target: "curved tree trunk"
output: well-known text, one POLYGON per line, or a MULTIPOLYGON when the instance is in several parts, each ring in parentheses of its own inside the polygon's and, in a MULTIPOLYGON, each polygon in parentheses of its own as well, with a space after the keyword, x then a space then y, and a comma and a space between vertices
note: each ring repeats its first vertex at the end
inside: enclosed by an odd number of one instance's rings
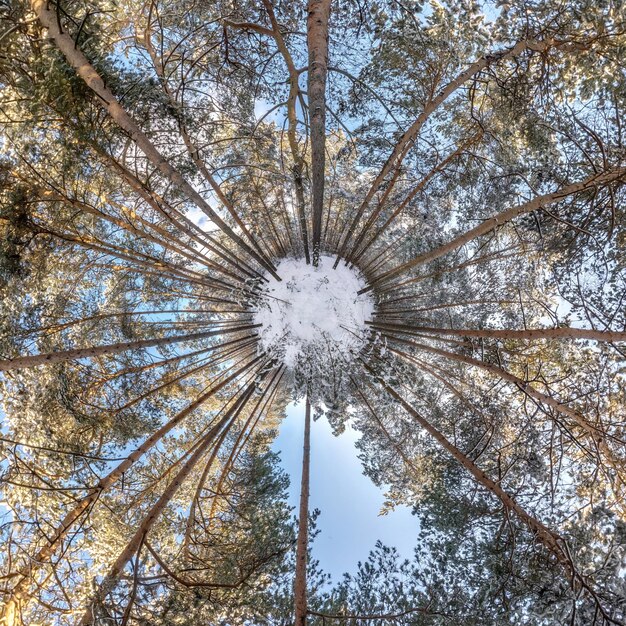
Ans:
POLYGON ((455 150, 442 161, 432 168, 409 193, 388 218, 383 225, 376 229, 367 242, 360 248, 363 241, 374 226, 377 219, 384 207, 384 201, 388 196, 392 189, 391 185, 387 188, 384 198, 380 201, 353 244, 350 254, 345 257, 355 265, 366 252, 415 197, 421 191, 425 188, 433 177, 444 169, 463 152, 482 137, 482 132, 479 132, 457 146, 455 150))
POLYGON ((528 50, 543 52, 554 47, 571 45, 567 42, 562 42, 551 39, 540 41, 528 39, 520 41, 513 46, 502 51, 484 55, 447 84, 433 97, 427 102, 422 112, 399 140, 368 191, 357 211, 340 249, 339 256, 343 255, 348 244, 364 212, 388 175, 395 169, 399 168, 418 136, 423 126, 435 110, 454 93, 484 70, 495 63, 516 57, 528 50))
POLYGON ((246 253, 272 274, 276 279, 280 280, 272 263, 260 255, 237 234, 226 223, 204 199, 164 157, 143 132, 135 121, 121 105, 114 95, 106 85, 101 77, 70 36, 62 31, 55 12, 50 9, 46 0, 31 0, 31 6, 41 24, 48 29, 49 35, 54 41, 69 63, 92 91, 97 95, 101 104, 110 116, 133 140, 154 166, 204 212, 211 220, 221 230, 246 253))
POLYGON ((216 425, 205 436, 203 440, 170 483, 157 501, 148 512, 132 537, 113 564, 97 591, 94 601, 85 612, 80 621, 80 626, 95 626, 95 618, 93 608, 97 602, 103 599, 114 586, 127 564, 140 547, 160 515, 176 494, 178 490, 189 475, 203 457, 215 439, 224 428, 230 428, 256 388, 256 383, 253 381, 244 392, 216 425))
POLYGON ((150 436, 125 459, 105 476, 99 480, 95 488, 77 502, 72 509, 68 511, 46 543, 29 562, 28 567, 21 570, 18 579, 11 592, 11 597, 0 613, 0 624, 10 626, 14 623, 9 620, 8 615, 16 615, 19 607, 23 607, 31 598, 30 587, 38 571, 49 562, 71 529, 86 511, 94 504, 101 494, 115 483, 141 458, 189 415, 216 393, 238 377, 259 361, 263 357, 257 357, 214 386, 208 391, 200 396, 150 436))
POLYGON ((447 451, 451 456, 471 474, 478 483, 497 497, 507 511, 516 515, 528 528, 545 548, 552 553, 565 572, 575 589, 587 592, 603 615, 608 615, 594 589, 594 582, 579 572, 571 558, 566 542, 560 534, 548 527, 526 510, 502 487, 500 483, 493 480, 459 449, 452 443, 401 396, 383 380, 377 376, 367 364, 363 363, 367 371, 374 376, 383 389, 401 405, 403 409, 447 451))
POLYGON ((296 201, 300 231, 304 253, 307 264, 311 262, 308 239, 308 231, 306 219, 304 189, 303 177, 304 173, 304 160, 300 152, 297 136, 297 116, 296 101, 300 95, 299 80, 299 74, 296 68, 291 55, 286 45, 277 20, 275 14, 271 0, 263 0, 263 4, 270 20, 272 27, 270 32, 274 39, 288 69, 290 89, 287 104, 288 130, 288 139, 294 163, 292 171, 296 195, 296 201))
MULTIPOLYGON (((541 392, 524 380, 497 366, 483 362, 468 356, 457 354, 438 348, 391 336, 385 335, 389 339, 406 345, 480 368, 506 381, 514 384, 523 392, 535 400, 553 409, 570 420, 581 428, 602 454, 604 461, 614 470, 617 480, 614 489, 618 502, 622 497, 620 491, 626 483, 626 461, 617 457, 607 443, 607 435, 605 431, 589 422, 583 414, 551 396, 541 392)), ((390 347, 390 350, 406 360, 409 356, 390 347)))
MULTIPOLYGON (((561 564, 569 568, 570 562, 561 546, 562 538, 529 513, 509 494, 501 487, 500 483, 494 481, 469 458, 463 452, 457 448, 436 428, 419 413, 398 393, 380 378, 376 377, 378 382, 390 396, 394 398, 411 417, 425 430, 475 478, 478 483, 498 497, 507 510, 516 514, 536 536, 540 542, 556 556, 561 564)), ((366 368, 370 373, 374 372, 367 364, 366 368)))

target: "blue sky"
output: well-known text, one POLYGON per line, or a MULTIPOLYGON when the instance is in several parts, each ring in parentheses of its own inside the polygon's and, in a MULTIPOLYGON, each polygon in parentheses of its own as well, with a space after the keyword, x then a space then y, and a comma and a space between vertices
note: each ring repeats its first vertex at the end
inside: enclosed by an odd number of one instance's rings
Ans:
MULTIPOLYGON (((326 418, 312 422, 311 437, 311 486, 310 509, 318 508, 322 511, 318 519, 318 527, 321 531, 313 545, 313 556, 320 561, 320 566, 337 581, 343 572, 355 572, 358 561, 364 561, 378 539, 391 546, 395 546, 402 557, 411 558, 419 530, 418 520, 411 515, 408 508, 400 507, 384 516, 378 515, 384 500, 384 493, 364 475, 354 444, 359 438, 359 433, 348 426, 342 435, 334 437, 326 418)), ((292 506, 298 505, 301 470, 302 440, 304 424, 304 403, 288 405, 287 416, 281 426, 279 435, 272 447, 281 453, 282 465, 291 477, 289 501, 292 506)))

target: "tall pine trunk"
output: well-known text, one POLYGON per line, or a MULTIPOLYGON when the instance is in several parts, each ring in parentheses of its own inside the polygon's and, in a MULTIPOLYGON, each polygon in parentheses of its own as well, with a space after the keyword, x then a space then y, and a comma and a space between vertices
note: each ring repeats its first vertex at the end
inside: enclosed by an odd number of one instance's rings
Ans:
POLYGON ((307 583, 306 579, 308 536, 308 513, 309 491, 310 443, 310 419, 311 406, 307 395, 305 417, 305 425, 303 443, 303 454, 300 499, 298 532, 296 554, 296 565, 294 590, 295 617, 294 622, 295 626, 302 626, 306 625, 307 607, 307 583))
POLYGON ((328 60, 328 25, 330 10, 330 0, 308 0, 307 38, 309 62, 308 81, 308 97, 309 101, 312 175, 312 224, 313 246, 313 264, 318 265, 321 243, 322 218, 324 195, 325 169, 325 124, 326 102, 325 95, 328 60))

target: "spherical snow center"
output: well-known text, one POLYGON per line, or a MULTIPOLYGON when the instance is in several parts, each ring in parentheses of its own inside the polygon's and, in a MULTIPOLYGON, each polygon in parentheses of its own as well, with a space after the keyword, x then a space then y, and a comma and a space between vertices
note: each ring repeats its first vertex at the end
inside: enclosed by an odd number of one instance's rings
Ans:
POLYGON ((258 304, 254 316, 254 323, 261 324, 260 332, 262 349, 274 352, 281 357, 285 365, 295 368, 301 360, 311 357, 322 360, 325 355, 334 360, 341 359, 350 360, 365 343, 367 330, 365 321, 370 320, 374 307, 373 300, 369 294, 357 294, 367 284, 358 270, 347 268, 343 262, 333 269, 335 257, 321 256, 317 267, 307 265, 305 259, 284 259, 277 265, 277 273, 282 278, 280 282, 271 277, 264 290, 264 296, 258 304))

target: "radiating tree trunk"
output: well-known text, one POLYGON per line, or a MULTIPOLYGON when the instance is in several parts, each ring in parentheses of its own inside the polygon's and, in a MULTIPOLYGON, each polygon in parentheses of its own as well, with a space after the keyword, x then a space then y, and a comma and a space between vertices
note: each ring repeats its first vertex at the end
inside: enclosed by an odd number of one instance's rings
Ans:
POLYGON ((409 278, 397 283, 384 284, 377 289, 377 293, 381 295, 389 293, 397 293, 398 290, 409 285, 413 285, 434 277, 439 278, 447 274, 452 273, 470 267, 479 265, 483 266, 488 263, 493 263, 518 258, 525 252, 523 245, 515 244, 502 249, 498 249, 490 253, 477 257, 473 257, 461 263, 438 268, 430 272, 409 278))
POLYGON ((151 267, 174 279, 193 284, 202 285, 231 294, 238 287, 232 283, 189 269, 185 266, 171 263, 159 258, 134 250, 115 245, 109 242, 104 242, 92 237, 79 234, 63 232, 35 224, 33 230, 35 232, 49 235, 59 239, 108 256, 128 262, 139 272, 149 272, 151 267))
MULTIPOLYGON (((186 258, 191 262, 201 264, 210 269, 216 269, 216 264, 211 262, 199 252, 178 239, 172 237, 171 233, 137 214, 134 210, 124 206, 107 197, 100 197, 101 202, 115 206, 127 219, 121 219, 107 213, 88 203, 66 195, 46 189, 34 189, 44 201, 56 201, 68 203, 96 217, 107 221, 129 232, 140 239, 146 239, 165 249, 169 250, 186 258), (135 220, 148 229, 158 233, 158 237, 134 225, 135 220)), ((242 277, 230 274, 240 282, 244 282, 242 277)))
POLYGON ((376 285, 387 282, 417 266, 434 260, 457 249, 473 240, 522 215, 530 213, 577 193, 588 190, 597 188, 626 177, 626 167, 618 167, 592 176, 583 181, 566 185, 554 192, 538 196, 529 201, 503 211, 443 245, 429 252, 422 254, 407 262, 378 276, 368 288, 364 289, 361 293, 369 291, 376 285))
MULTIPOLYGON (((377 381, 387 393, 397 401, 408 414, 412 417, 461 465, 472 475, 477 482, 497 497, 507 511, 516 515, 527 527, 547 550, 552 553, 577 591, 586 591, 604 615, 608 614, 602 605, 600 599, 596 593, 594 581, 578 571, 575 564, 572 560, 568 547, 563 537, 557 532, 551 529, 521 506, 501 485, 499 481, 494 481, 413 407, 394 389, 376 375, 377 381)), ((373 370, 368 365, 364 364, 366 369, 373 375, 373 370)))
POLYGON ((515 330, 480 329, 468 329, 440 328, 381 322, 366 322, 374 327, 389 331, 410 334, 416 332, 440 335, 451 335, 465 337, 472 337, 517 340, 533 340, 557 338, 590 340, 609 343, 626 341, 626 332, 612 331, 604 331, 566 327, 537 329, 515 330))
POLYGON ((432 168, 409 193, 393 212, 381 227, 375 229, 368 241, 359 249, 363 241, 373 228, 378 217, 385 206, 384 201, 389 195, 392 189, 391 185, 387 188, 383 197, 378 204, 376 209, 367 221, 353 245, 350 254, 346 255, 346 259, 356 264, 365 253, 383 233, 416 196, 421 191, 425 188, 433 177, 444 169, 463 152, 482 137, 482 132, 476 134, 460 145, 442 161, 432 168))
POLYGON ((296 564, 294 588, 294 600, 295 626, 302 626, 306 625, 307 607, 307 581, 306 577, 307 569, 308 533, 308 521, 310 450, 310 437, 311 407, 307 394, 305 416, 305 423, 303 443, 303 453, 299 513, 298 532, 296 552, 296 564))
POLYGON ((151 35, 151 24, 149 24, 144 34, 143 42, 150 56, 164 92, 171 106, 176 112, 176 119, 179 126, 179 131, 183 139, 189 155, 203 177, 209 184, 219 199, 241 230, 257 251, 264 258, 269 260, 260 246, 241 218, 232 204, 226 196, 201 157, 199 149, 191 137, 184 120, 184 114, 175 96, 169 88, 165 74, 164 68, 152 44, 151 35))
POLYGON ((457 91, 481 72, 495 63, 516 57, 528 50, 536 52, 543 52, 556 47, 567 47, 573 45, 568 42, 551 39, 540 41, 529 39, 520 41, 513 46, 505 50, 484 55, 447 84, 433 97, 426 104, 423 110, 407 131, 403 134, 374 181, 357 211, 340 249, 339 256, 343 254, 364 212, 369 205, 374 196, 390 173, 400 167, 404 159, 415 142, 423 126, 438 107, 457 91))
POLYGON ((125 567, 137 551, 165 508, 170 502, 186 479, 206 453, 223 428, 230 428, 254 391, 256 383, 252 382, 244 392, 216 425, 205 436, 201 443, 172 480, 157 501, 148 512, 127 544, 111 567, 96 593, 96 598, 86 611, 79 622, 80 626, 95 626, 95 621, 93 608, 98 601, 103 600, 107 593, 114 587, 125 567))
POLYGON ((259 327, 261 324, 253 324, 232 328, 221 328, 217 330, 206 331, 173 337, 167 337, 126 342, 91 347, 74 349, 37 355, 19 357, 0 361, 0 371, 6 371, 26 368, 85 358, 93 358, 98 356, 114 354, 131 350, 160 346, 171 345, 176 343, 193 341, 227 333, 241 332, 259 327))
MULTIPOLYGON (((262 274, 246 262, 235 255, 212 236, 205 232, 197 225, 153 190, 148 188, 139 180, 137 176, 112 156, 104 151, 98 146, 86 144, 92 149, 121 176, 124 181, 156 212, 161 215, 179 231, 204 248, 208 250, 243 274, 251 278, 261 278, 262 274)), ((232 275, 217 263, 212 262, 215 270, 223 272, 228 275, 232 275)))
POLYGON ((326 100, 325 95, 328 61, 328 25, 330 10, 330 0, 309 0, 308 5, 307 36, 309 66, 308 77, 308 101, 309 107, 312 169, 312 226, 313 264, 318 265, 320 252, 325 179, 326 100))
POLYGON ((48 29, 49 35, 54 41, 69 63, 92 91, 97 95, 100 103, 110 116, 123 130, 127 132, 153 165, 203 211, 211 221, 246 253, 266 269, 279 281, 280 277, 275 272, 275 267, 252 248, 236 233, 230 228, 205 200, 166 159, 143 132, 135 121, 122 106, 107 86, 100 75, 78 47, 72 38, 61 30, 56 12, 49 8, 46 0, 31 0, 31 5, 41 24, 48 29))
MULTIPOLYGON (((521 391, 540 403, 553 409, 558 413, 570 419, 575 424, 581 428, 602 454, 602 460, 614 470, 617 481, 612 487, 619 502, 623 497, 622 493, 626 480, 626 459, 617 457, 607 443, 608 436, 603 427, 595 426, 581 413, 555 398, 538 390, 526 381, 520 378, 498 366, 486 363, 465 355, 457 354, 438 348, 391 336, 385 336, 391 340, 483 369, 500 378, 517 386, 521 391)), ((408 355, 390 348, 394 352, 406 360, 408 355)))
POLYGON ((246 434, 247 424, 242 430, 233 445, 232 451, 224 465, 213 490, 215 494, 209 515, 209 526, 215 518, 216 505, 221 494, 222 486, 230 470, 233 466, 242 450, 244 450, 248 441, 255 430, 259 421, 266 411, 267 413, 274 403, 279 387, 285 371, 285 365, 279 367, 275 376, 276 381, 272 380, 267 388, 274 384, 274 389, 270 393, 264 405, 259 412, 246 434))
POLYGON ((303 176, 304 172, 304 161, 299 148, 297 136, 297 118, 296 101, 300 95, 299 80, 299 75, 285 42, 275 15, 271 0, 263 0, 263 4, 270 20, 272 27, 271 33, 284 60, 288 70, 290 88, 287 103, 288 131, 288 139, 294 163, 292 171, 296 195, 296 201, 301 238, 306 262, 310 263, 310 255, 306 217, 303 176))
MULTIPOLYGON (((282 367, 276 370, 266 388, 260 393, 256 403, 251 410, 232 447, 229 457, 225 463, 224 469, 230 467, 238 445, 253 420, 256 418, 255 425, 258 420, 270 397, 272 397, 271 388, 274 382, 280 373, 282 367)), ((193 529, 196 519, 196 508, 199 501, 211 468, 217 453, 216 449, 211 455, 198 482, 187 518, 183 546, 183 552, 187 551, 193 529)), ((218 481, 215 488, 210 489, 214 495, 214 502, 218 499, 220 481, 218 481)), ((220 438, 217 448, 220 448, 228 431, 224 431, 220 438)), ((211 514, 209 520, 213 519, 211 514)))
POLYGON ((93 505, 103 492, 108 489, 114 484, 141 458, 189 415, 197 409, 216 393, 244 373, 256 363, 260 361, 263 357, 257 357, 234 372, 202 394, 184 409, 151 435, 125 459, 105 476, 99 480, 97 486, 75 504, 65 515, 45 544, 30 561, 28 566, 20 571, 18 579, 11 592, 11 598, 7 605, 0 613, 0 620, 5 619, 9 612, 14 614, 17 607, 25 606, 32 596, 29 589, 38 571, 48 563, 75 524, 88 509, 93 505))
POLYGON ((568 562, 559 544, 560 536, 548 528, 541 522, 522 508, 498 483, 494 481, 470 459, 457 448, 437 429, 418 412, 392 388, 380 379, 378 380, 385 390, 391 396, 449 453, 484 487, 498 497, 507 510, 515 513, 520 518, 545 546, 557 556, 560 562, 564 563, 568 562))

